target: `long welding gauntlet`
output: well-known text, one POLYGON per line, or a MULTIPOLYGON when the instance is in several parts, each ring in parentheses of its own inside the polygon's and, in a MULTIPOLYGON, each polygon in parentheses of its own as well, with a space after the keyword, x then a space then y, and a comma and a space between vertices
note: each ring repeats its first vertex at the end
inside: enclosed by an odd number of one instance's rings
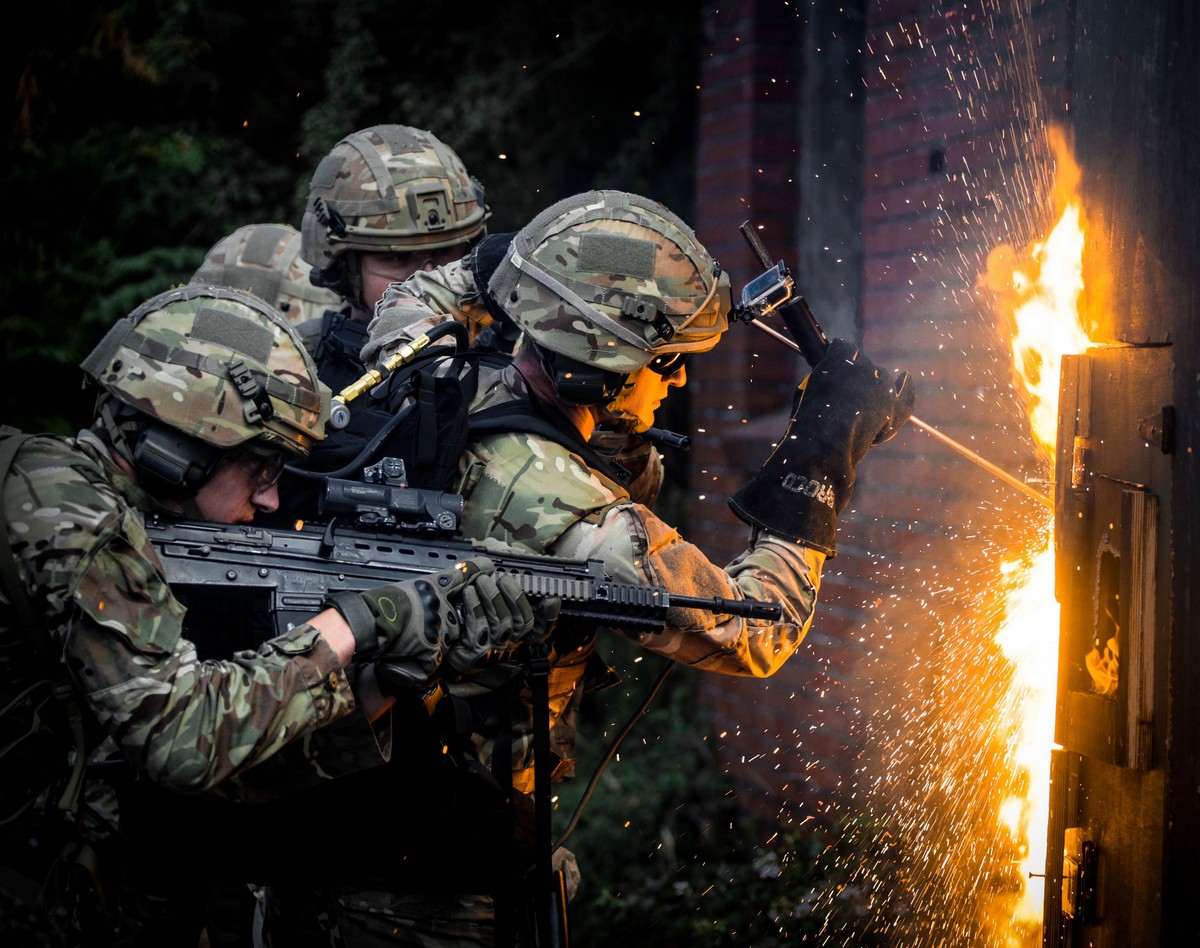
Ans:
POLYGON ((782 440, 760 470, 728 503, 735 514, 748 524, 819 550, 831 556, 835 553, 836 518, 852 498, 857 466, 872 445, 892 438, 912 414, 916 390, 906 372, 895 374, 879 369, 850 343, 836 338, 795 395, 790 422, 782 440))
POLYGON ((534 610, 511 577, 495 581, 493 562, 481 556, 439 573, 362 592, 334 592, 327 597, 326 605, 337 610, 350 626, 356 641, 355 661, 374 661, 377 681, 385 695, 400 689, 423 686, 444 659, 456 670, 466 670, 490 656, 512 649, 535 625, 534 610))

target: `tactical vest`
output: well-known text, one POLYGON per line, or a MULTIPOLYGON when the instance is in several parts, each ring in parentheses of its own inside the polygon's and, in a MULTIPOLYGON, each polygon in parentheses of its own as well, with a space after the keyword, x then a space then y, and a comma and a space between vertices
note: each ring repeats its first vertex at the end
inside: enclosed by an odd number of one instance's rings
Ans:
MULTIPOLYGON (((326 311, 321 321, 319 336, 310 352, 318 369, 318 377, 335 394, 359 379, 366 371, 359 355, 368 338, 367 324, 354 319, 348 311, 326 311)), ((306 324, 302 332, 307 348, 310 326, 306 324)))
MULTIPOLYGON (((629 502, 629 496, 619 482, 620 473, 607 468, 563 418, 559 423, 547 407, 513 393, 501 380, 494 380, 471 410, 471 441, 464 457, 463 477, 457 489, 465 498, 462 532, 472 539, 490 538, 537 553, 552 553, 559 538, 578 522, 599 523, 612 506, 629 502), (555 428, 552 441, 546 425, 555 428)), ((554 636, 554 654, 549 683, 553 746, 559 761, 555 769, 556 779, 572 775, 577 693, 611 686, 621 680, 595 652, 597 628, 559 627, 554 636)), ((515 789, 528 793, 532 788, 532 766, 517 757, 513 780, 515 789)))

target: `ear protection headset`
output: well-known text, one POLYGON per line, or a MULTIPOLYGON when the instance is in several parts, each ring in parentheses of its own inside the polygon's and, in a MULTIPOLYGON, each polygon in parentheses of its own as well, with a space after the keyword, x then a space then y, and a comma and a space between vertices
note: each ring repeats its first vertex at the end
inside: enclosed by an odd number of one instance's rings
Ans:
POLYGON ((132 461, 141 476, 145 476, 149 486, 165 487, 175 492, 182 491, 192 493, 203 485, 211 475, 224 451, 155 420, 148 420, 133 446, 132 461))
POLYGON ((629 375, 610 371, 568 357, 539 346, 539 352, 557 393, 564 402, 580 406, 603 404, 613 400, 623 387, 629 375))

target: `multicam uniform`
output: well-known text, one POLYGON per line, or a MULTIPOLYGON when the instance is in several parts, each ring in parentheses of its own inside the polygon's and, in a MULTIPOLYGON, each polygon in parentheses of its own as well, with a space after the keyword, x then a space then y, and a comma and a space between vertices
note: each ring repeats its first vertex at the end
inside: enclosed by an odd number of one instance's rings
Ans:
MULTIPOLYGON (((385 320, 372 324, 370 337, 364 351, 369 354, 392 350, 449 318, 466 327, 472 347, 510 352, 515 347, 518 330, 505 319, 498 319, 488 303, 486 286, 502 249, 512 235, 488 235, 469 256, 429 271, 418 271, 402 284, 393 284, 384 294, 379 308, 387 314, 385 320), (424 305, 408 311, 410 299, 424 305)), ((662 458, 652 444, 620 431, 597 429, 588 443, 593 449, 615 460, 631 479, 623 486, 630 497, 648 507, 653 507, 664 481, 662 458)))
MULTIPOLYGON (((431 132, 407 126, 387 124, 368 127, 345 137, 323 158, 312 176, 301 228, 301 258, 312 265, 311 282, 334 293, 339 300, 297 326, 305 348, 315 360, 321 380, 336 394, 359 379, 365 370, 358 354, 367 340, 366 324, 381 289, 363 274, 367 259, 390 261, 386 268, 397 275, 411 272, 433 260, 452 259, 485 234, 489 212, 481 183, 470 175, 458 155, 431 132)), ((388 414, 367 408, 364 398, 345 429, 333 431, 302 466, 313 473, 348 469, 351 477, 359 453, 388 419, 388 414)), ((307 518, 317 516, 317 489, 312 478, 287 475, 281 486, 281 510, 286 514, 307 518)))
MULTIPOLYGON (((525 432, 504 432, 476 438, 462 460, 460 492, 466 497, 462 533, 473 540, 494 540, 510 547, 574 558, 604 560, 613 581, 663 586, 678 594, 781 601, 783 620, 775 623, 717 615, 692 609, 671 609, 663 633, 631 636, 641 645, 684 664, 726 674, 769 676, 797 649, 811 621, 825 555, 804 545, 756 531, 746 552, 722 570, 645 506, 632 500, 627 489, 559 442, 525 432)), ((340 899, 337 913, 347 945, 450 945, 490 943, 486 901, 363 891, 340 899)), ((376 311, 364 360, 371 365, 450 315, 474 330, 488 319, 473 275, 464 261, 421 274, 388 289, 376 311)), ((568 710, 582 685, 597 639, 587 634, 556 650, 549 686, 557 753, 569 754, 571 737, 568 710)), ((470 410, 482 410, 531 399, 526 382, 514 366, 493 373, 481 369, 480 391, 470 410)), ((513 726, 514 789, 532 791, 531 731, 517 722, 513 726)), ((471 693, 470 682, 450 691, 471 693)))
MULTIPOLYGON (((22 446, 4 485, 3 509, 20 576, 99 731, 112 737, 127 759, 159 785, 185 793, 203 792, 251 768, 294 742, 308 768, 289 773, 287 787, 313 783, 355 767, 343 746, 323 755, 324 741, 313 733, 338 719, 357 719, 363 738, 357 767, 377 765, 384 758, 370 726, 356 710, 355 700, 337 657, 313 627, 304 624, 262 645, 256 653, 241 653, 225 661, 197 661, 195 645, 182 634, 186 614, 163 579, 161 565, 145 534, 143 513, 162 509, 113 462, 105 446, 89 431, 75 439, 36 437, 22 446)), ((0 621, 0 655, 20 655, 27 639, 5 604, 0 621)), ((6 684, 19 668, 0 671, 6 684)), ((226 784, 232 795, 243 795, 234 784, 226 784)))
MULTIPOLYGON (((797 648, 811 620, 825 554, 764 532, 753 536, 750 548, 722 570, 644 506, 631 501, 626 490, 562 445, 535 435, 516 432, 486 436, 469 445, 460 490, 466 501, 461 531, 473 540, 491 539, 533 552, 604 560, 613 581, 664 586, 677 594, 782 601, 786 616, 778 623, 724 616, 686 609, 672 609, 664 633, 635 636, 637 643, 679 662, 714 672, 761 677, 772 675, 797 648)), ((434 318, 425 302, 393 285, 381 305, 364 358, 381 360, 434 318)), ((517 369, 509 367, 482 388, 472 412, 530 396, 517 369)), ((457 269, 455 265, 422 275, 423 290, 437 276, 457 269)))
MULTIPOLYGON (((196 494, 224 461, 243 456, 301 455, 322 437, 329 399, 288 323, 264 303, 241 291, 198 284, 161 293, 115 324, 83 364, 84 373, 100 387, 95 428, 72 439, 37 435, 22 441, 3 482, 3 528, 13 551, 0 602, 0 704, 47 679, 55 685, 48 716, 82 717, 83 742, 102 778, 88 781, 86 805, 60 819, 52 805, 28 807, 29 795, 7 799, 11 773, 5 774, 5 804, 24 809, 2 843, 6 867, 41 880, 64 844, 106 849, 97 863, 104 878, 127 859, 100 917, 75 911, 93 902, 82 887, 53 885, 52 905, 72 934, 96 944, 119 927, 156 925, 167 918, 127 906, 149 896, 172 908, 179 891, 204 893, 207 864, 222 868, 222 847, 181 845, 164 827, 182 825, 202 841, 221 831, 248 843, 260 814, 200 792, 214 788, 235 800, 259 800, 383 762, 390 754, 390 732, 376 733, 359 712, 336 653, 309 624, 225 661, 198 661, 184 609, 171 593, 145 531, 144 513, 167 511, 154 497, 197 515, 196 494), (197 822, 220 809, 257 814, 242 821, 197 822), (113 838, 114 790, 121 803, 119 838, 113 838), (12 590, 20 588, 32 615, 23 619, 12 590), (144 842, 156 851, 143 859, 144 842)), ((65 770, 66 749, 39 744, 28 749, 38 778, 27 787, 35 793, 65 770)))
MULTIPOLYGON (((372 326, 369 353, 375 353, 385 346, 391 348, 393 343, 406 341, 448 316, 466 327, 472 343, 493 324, 494 318, 488 308, 474 271, 475 259, 470 256, 430 271, 418 271, 402 284, 395 284, 385 292, 381 307, 389 311, 385 329, 377 323, 372 326), (404 306, 403 299, 413 298, 428 308, 415 307, 409 315, 414 323, 428 317, 429 321, 416 328, 409 326, 396 306, 404 306)), ((496 234, 492 239, 505 239, 496 234)))

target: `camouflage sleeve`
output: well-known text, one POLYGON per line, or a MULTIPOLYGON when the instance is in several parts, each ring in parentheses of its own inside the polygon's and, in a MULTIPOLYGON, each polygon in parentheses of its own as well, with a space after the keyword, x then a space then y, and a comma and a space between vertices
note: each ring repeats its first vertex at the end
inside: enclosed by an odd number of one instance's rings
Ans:
POLYGON ((773 674, 799 646, 811 623, 825 556, 816 550, 763 534, 749 549, 723 569, 710 562, 699 548, 683 539, 676 530, 639 504, 621 504, 611 507, 597 524, 583 519, 571 526, 555 544, 554 553, 570 558, 602 558, 616 581, 664 586, 676 594, 709 597, 750 598, 783 603, 783 621, 750 620, 689 609, 671 609, 665 633, 633 636, 639 645, 684 664, 719 673, 763 677, 773 674))
POLYGON ((390 285, 377 305, 369 329, 370 337, 361 354, 364 364, 370 366, 390 355, 392 351, 449 317, 467 327, 471 341, 493 321, 486 308, 479 299, 473 276, 457 261, 430 271, 419 271, 403 283, 390 285))
POLYGON ((227 661, 198 661, 194 645, 182 636, 183 608, 173 597, 134 513, 127 513, 125 530, 115 531, 80 564, 73 587, 74 615, 67 632, 63 655, 91 710, 137 768, 155 781, 178 792, 202 792, 268 758, 285 746, 355 711, 354 697, 334 652, 312 626, 303 625, 260 646, 257 652, 240 652, 227 661))

